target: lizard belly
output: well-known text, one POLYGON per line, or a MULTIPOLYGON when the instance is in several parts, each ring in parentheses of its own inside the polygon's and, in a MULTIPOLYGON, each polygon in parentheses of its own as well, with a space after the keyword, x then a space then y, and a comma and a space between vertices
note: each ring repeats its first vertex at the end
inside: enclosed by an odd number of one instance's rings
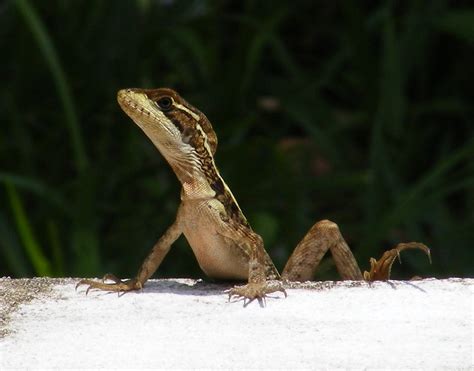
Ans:
POLYGON ((242 253, 242 249, 232 240, 221 235, 217 231, 214 223, 209 220, 210 218, 208 205, 205 204, 203 212, 196 213, 196 208, 184 208, 183 213, 193 213, 194 218, 184 218, 186 221, 183 227, 183 233, 188 241, 201 268, 207 276, 219 279, 248 280, 248 258, 242 253))
POLYGON ((220 279, 233 279, 246 280, 248 277, 248 261, 239 251, 237 246, 232 246, 234 243, 217 234, 202 234, 197 230, 192 230, 185 230, 184 234, 192 249, 201 268, 207 276, 220 279))

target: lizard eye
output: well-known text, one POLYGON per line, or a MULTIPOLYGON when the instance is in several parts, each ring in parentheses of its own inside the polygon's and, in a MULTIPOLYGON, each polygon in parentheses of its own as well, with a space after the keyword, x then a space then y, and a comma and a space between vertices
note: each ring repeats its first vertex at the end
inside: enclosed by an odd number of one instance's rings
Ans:
POLYGON ((172 99, 169 97, 162 97, 164 98, 160 98, 157 102, 157 106, 158 105, 160 109, 165 110, 165 111, 170 109, 172 105, 172 99))

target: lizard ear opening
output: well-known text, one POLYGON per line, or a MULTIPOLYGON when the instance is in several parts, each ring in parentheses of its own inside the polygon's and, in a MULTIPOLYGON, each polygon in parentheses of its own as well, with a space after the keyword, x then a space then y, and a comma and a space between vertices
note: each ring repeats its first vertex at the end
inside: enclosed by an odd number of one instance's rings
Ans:
POLYGON ((185 128, 182 133, 181 135, 183 143, 189 144, 191 140, 192 136, 192 130, 189 128, 185 128))

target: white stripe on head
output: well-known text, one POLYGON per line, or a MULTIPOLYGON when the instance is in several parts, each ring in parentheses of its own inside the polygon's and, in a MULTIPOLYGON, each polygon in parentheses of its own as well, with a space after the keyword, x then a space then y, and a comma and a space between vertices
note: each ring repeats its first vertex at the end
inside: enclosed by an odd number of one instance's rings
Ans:
POLYGON ((198 122, 199 122, 200 118, 201 117, 186 107, 180 104, 177 104, 175 101, 174 106, 177 108, 188 113, 189 114, 198 122))

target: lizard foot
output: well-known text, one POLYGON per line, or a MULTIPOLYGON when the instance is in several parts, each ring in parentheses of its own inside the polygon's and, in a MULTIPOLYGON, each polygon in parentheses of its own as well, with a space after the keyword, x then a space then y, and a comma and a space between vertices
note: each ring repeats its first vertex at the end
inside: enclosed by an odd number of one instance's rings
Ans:
POLYGON ((79 286, 84 285, 88 285, 86 292, 86 296, 91 289, 93 289, 122 293, 124 293, 128 291, 139 290, 143 287, 136 279, 131 279, 122 281, 119 278, 112 274, 107 274, 99 281, 88 279, 83 279, 78 282, 76 286, 76 291, 79 286), (110 280, 115 283, 105 283, 106 280, 110 280))
POLYGON ((261 307, 265 306, 267 294, 278 292, 282 292, 287 298, 287 294, 280 281, 276 281, 273 283, 265 282, 257 283, 251 282, 245 285, 241 286, 236 286, 228 291, 229 301, 232 297, 243 298, 245 307, 253 301, 257 299, 261 307))
POLYGON ((398 244, 395 248, 385 252, 378 261, 371 257, 370 262, 371 266, 370 271, 364 271, 364 279, 369 282, 374 281, 385 281, 390 279, 391 268, 397 256, 400 261, 400 252, 406 249, 412 248, 422 250, 428 257, 431 264, 431 259, 430 250, 427 246, 421 243, 415 242, 411 242, 409 243, 402 243, 398 244))

